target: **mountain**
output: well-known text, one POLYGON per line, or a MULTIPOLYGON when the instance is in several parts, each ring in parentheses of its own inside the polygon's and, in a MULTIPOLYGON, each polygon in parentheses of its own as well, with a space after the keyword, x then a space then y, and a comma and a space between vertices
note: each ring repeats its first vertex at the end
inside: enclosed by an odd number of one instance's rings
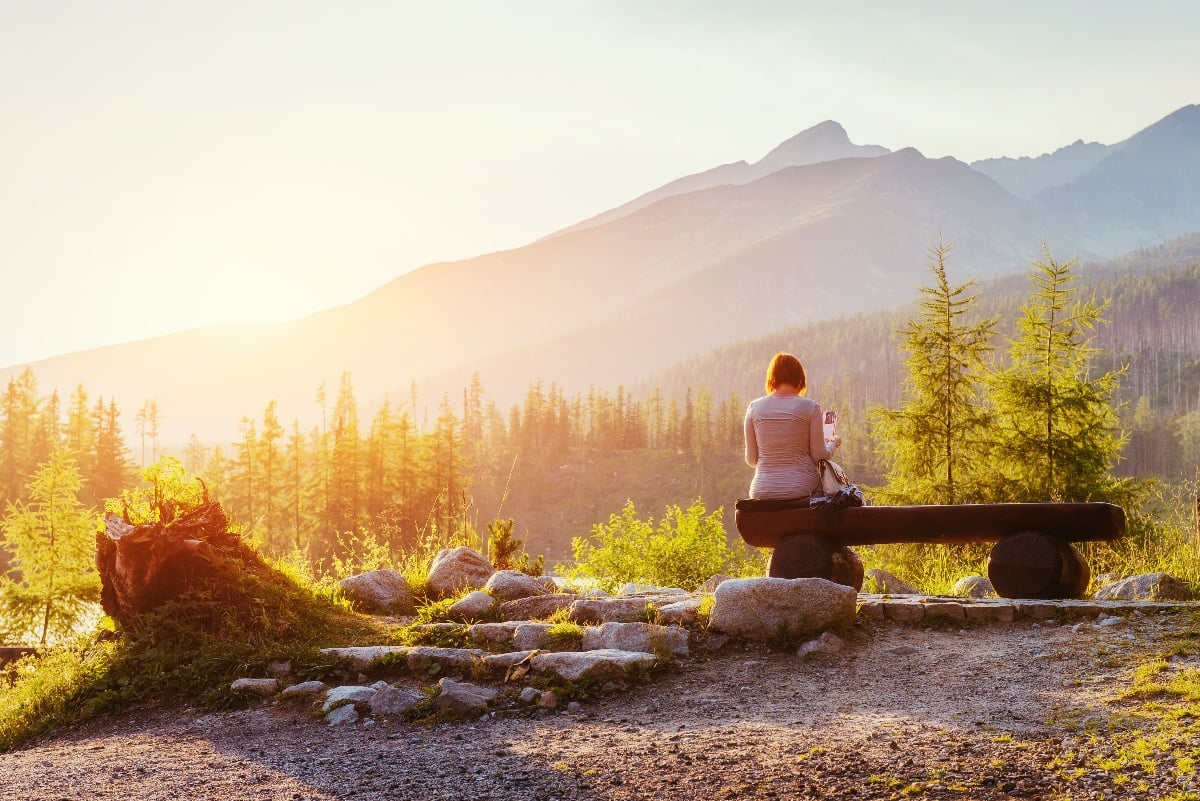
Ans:
POLYGON ((891 152, 886 148, 876 145, 854 145, 842 125, 833 121, 825 121, 794 136, 777 146, 759 161, 752 164, 742 161, 723 165, 698 173, 682 177, 619 206, 569 227, 552 236, 602 224, 625 216, 665 198, 719 186, 746 184, 784 168, 813 164, 846 158, 879 156, 891 152))
MULTIPOLYGON (((418 381, 417 419, 434 416, 443 392, 456 401, 473 371, 502 408, 520 398, 531 381, 556 382, 569 393, 630 382, 694 354, 788 326, 892 306, 914 297, 925 276, 925 252, 940 236, 954 243, 956 273, 981 278, 1023 271, 1044 240, 1058 256, 1118 254, 1123 241, 1158 244, 1167 232, 1200 230, 1196 167, 1200 146, 1196 107, 1188 107, 1134 136, 1076 179, 1023 200, 982 172, 952 158, 928 159, 913 149, 863 155, 837 123, 823 123, 785 142, 754 165, 728 165, 658 191, 525 246, 457 262, 433 264, 400 276, 357 302, 281 325, 205 329, 54 358, 32 365, 44 394, 56 388, 64 399, 80 383, 92 396, 115 397, 129 420, 147 399, 155 399, 163 415, 161 441, 180 442, 193 432, 205 439, 234 439, 242 417, 258 418, 269 401, 277 401, 280 420, 300 419, 305 429, 322 419, 314 398, 324 381, 331 404, 343 373, 349 372, 360 406, 372 411, 386 395, 405 402, 418 381)), ((3 382, 24 366, 0 371, 3 382)))
POLYGON ((981 160, 969 164, 972 168, 986 175, 1019 198, 1028 199, 1049 188, 1066 184, 1087 173, 1119 146, 1109 146, 1094 142, 1086 143, 1081 139, 1069 145, 1035 158, 1023 157, 1016 159, 1005 157, 981 160))
POLYGON ((1098 257, 1108 257, 1139 247, 1150 246, 1200 229, 1200 106, 1189 104, 1123 142, 1093 168, 1068 183, 1043 190, 1031 199, 1036 211, 1054 229, 1071 238, 1080 251, 1098 257))

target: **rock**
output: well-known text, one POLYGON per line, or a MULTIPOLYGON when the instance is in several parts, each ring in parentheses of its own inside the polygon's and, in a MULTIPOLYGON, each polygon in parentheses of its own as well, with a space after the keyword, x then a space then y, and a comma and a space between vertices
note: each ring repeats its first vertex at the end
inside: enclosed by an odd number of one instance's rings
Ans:
POLYGON ((562 609, 567 608, 580 597, 574 594, 560 593, 548 595, 532 596, 505 602, 501 604, 498 610, 499 617, 505 621, 517 621, 541 619, 549 617, 562 609))
POLYGON ((536 650, 527 650, 496 654, 490 654, 484 658, 483 662, 489 669, 501 669, 505 670, 522 661, 534 653, 536 650))
POLYGON ((385 568, 351 576, 338 582, 338 586, 354 608, 363 612, 378 614, 386 614, 411 609, 412 603, 405 577, 395 569, 385 568))
MULTIPOLYGON (((568 617, 571 621, 579 623, 631 622, 644 621, 654 613, 649 607, 657 608, 662 605, 663 596, 637 596, 625 598, 580 598, 570 605, 568 617)), ((667 604, 679 601, 679 597, 668 597, 667 604)))
POLYGON ((410 646, 352 646, 354 647, 332 648, 322 649, 322 653, 330 654, 347 660, 350 668, 359 671, 364 671, 389 658, 403 659, 409 650, 410 646))
POLYGON ((494 573, 494 569, 485 556, 465 545, 452 549, 442 549, 435 557, 430 569, 427 581, 427 591, 432 595, 439 598, 451 597, 466 589, 483 587, 494 573))
POLYGON ((542 692, 536 688, 527 686, 523 688, 518 697, 519 703, 526 706, 536 703, 542 694, 542 692))
POLYGON ((232 682, 230 689, 234 694, 262 697, 267 697, 276 693, 279 688, 279 681, 274 678, 242 678, 232 682))
POLYGON ((545 653, 534 656, 530 663, 535 674, 550 676, 574 683, 588 678, 598 682, 625 678, 634 673, 654 667, 658 660, 653 654, 605 649, 592 651, 545 653))
POLYGON ((1157 572, 1129 577, 1100 588, 1095 594, 1096 600, 1190 600, 1192 594, 1189 586, 1181 580, 1167 573, 1157 572))
POLYGON ((985 598, 996 598, 997 594, 989 579, 983 576, 974 575, 962 577, 956 582, 951 591, 951 595, 958 597, 985 598))
POLYGON ((582 646, 584 651, 603 649, 610 649, 660 654, 669 652, 672 656, 683 657, 688 656, 688 631, 678 626, 663 626, 637 622, 629 623, 609 622, 597 627, 588 627, 583 633, 582 646))
POLYGON ((631 582, 625 584, 618 592, 618 596, 649 595, 676 595, 685 596, 689 594, 685 589, 673 587, 665 587, 656 585, 640 584, 631 582))
POLYGON ((891 622, 914 624, 922 622, 925 616, 925 606, 919 603, 887 603, 885 607, 885 618, 891 622))
POLYGON ((378 692, 375 688, 356 685, 344 685, 330 689, 322 705, 322 711, 327 713, 335 708, 348 702, 352 704, 367 703, 378 692))
POLYGON ((817 639, 806 642, 797 650, 797 657, 805 657, 814 654, 832 654, 841 651, 844 646, 844 641, 833 632, 825 631, 817 639))
POLYGON ((555 709, 558 705, 558 699, 557 694, 552 691, 548 690, 541 693, 536 704, 539 708, 550 709, 555 709))
POLYGON ((545 647, 549 641, 549 631, 551 624, 528 623, 517 626, 513 634, 513 646, 522 650, 532 650, 545 647))
POLYGON ((697 623, 702 598, 693 596, 681 601, 663 606, 657 610, 656 619, 665 624, 690 625, 697 623))
POLYGON ((333 726, 339 725, 352 724, 358 721, 360 716, 353 705, 345 705, 329 711, 325 715, 325 720, 328 725, 333 726))
POLYGON ((499 694, 497 690, 447 678, 443 678, 438 682, 439 692, 433 701, 434 709, 464 718, 477 717, 487 711, 487 707, 499 694))
POLYGON ((495 600, 491 595, 482 591, 473 591, 449 607, 447 614, 454 619, 466 621, 473 620, 480 620, 488 616, 492 613, 495 600))
POLYGON ((877 568, 865 571, 865 580, 874 586, 875 591, 884 594, 920 594, 917 589, 887 571, 877 568))
POLYGON ((1015 616, 1015 607, 1010 604, 964 604, 963 609, 965 620, 986 623, 1012 623, 1015 616))
POLYGON ((407 667, 414 673, 429 675, 435 675, 447 670, 458 673, 468 673, 474 664, 483 660, 489 653, 480 649, 443 648, 418 646, 410 649, 407 655, 407 667))
POLYGON ((282 690, 281 695, 285 699, 290 698, 305 697, 319 694, 324 692, 328 689, 327 685, 320 681, 313 680, 291 685, 282 690))
POLYGON ((710 594, 714 593, 717 587, 723 582, 730 579, 732 577, 722 574, 716 574, 708 579, 697 588, 696 592, 702 594, 710 594))
POLYGON ((772 641, 782 637, 795 637, 817 633, 829 628, 851 626, 855 620, 857 593, 853 588, 820 578, 806 578, 788 579, 768 577, 730 580, 722 583, 714 594, 714 605, 709 624, 714 630, 753 640, 772 641))
POLYGON ((967 619, 962 604, 951 602, 932 602, 925 605, 925 611, 924 618, 928 620, 941 619, 956 622, 963 622, 967 619))
POLYGON ((470 641, 477 644, 483 644, 506 645, 512 642, 517 623, 510 621, 496 623, 477 623, 469 627, 467 634, 470 641))
POLYGON ((400 715, 425 700, 427 696, 422 692, 412 689, 386 687, 379 690, 368 699, 367 703, 372 714, 387 715, 400 715))
POLYGON ((530 576, 520 571, 514 570, 501 570, 493 574, 488 580, 483 589, 500 602, 510 601, 528 597, 550 594, 538 578, 530 576))

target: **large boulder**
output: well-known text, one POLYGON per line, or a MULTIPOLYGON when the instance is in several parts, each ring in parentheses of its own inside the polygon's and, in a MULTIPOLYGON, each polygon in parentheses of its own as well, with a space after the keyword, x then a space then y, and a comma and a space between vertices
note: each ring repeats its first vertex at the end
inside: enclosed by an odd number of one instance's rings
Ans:
POLYGON ((1192 594, 1190 587, 1183 581, 1166 573, 1157 572, 1129 577, 1100 588, 1095 595, 1096 600, 1191 600, 1192 594))
POLYGON ((338 582, 339 587, 354 608, 365 613, 384 614, 403 611, 411 607, 412 603, 406 578, 395 569, 385 568, 348 577, 338 582))
POLYGON ((430 594, 438 598, 452 597, 465 589, 478 589, 485 585, 495 571, 492 565, 484 555, 466 546, 461 546, 453 549, 443 549, 435 556, 428 575, 427 588, 430 594))
POLYGON ((770 641, 819 633, 830 628, 847 628, 855 621, 857 593, 853 588, 820 578, 805 578, 789 579, 768 577, 730 580, 722 583, 714 594, 714 602, 709 625, 716 631, 753 640, 770 641))
POLYGON ((487 581, 483 589, 500 602, 509 601, 534 596, 547 595, 548 591, 538 577, 530 576, 518 570, 501 570, 494 573, 487 581))

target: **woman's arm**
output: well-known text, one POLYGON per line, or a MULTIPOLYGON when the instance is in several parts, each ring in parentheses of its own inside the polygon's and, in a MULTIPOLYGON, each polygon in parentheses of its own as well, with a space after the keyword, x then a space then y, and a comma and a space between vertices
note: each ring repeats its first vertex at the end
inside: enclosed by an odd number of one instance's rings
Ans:
POLYGON ((758 456, 758 448, 752 419, 748 408, 744 422, 745 456, 746 463, 752 467, 756 467, 758 456))

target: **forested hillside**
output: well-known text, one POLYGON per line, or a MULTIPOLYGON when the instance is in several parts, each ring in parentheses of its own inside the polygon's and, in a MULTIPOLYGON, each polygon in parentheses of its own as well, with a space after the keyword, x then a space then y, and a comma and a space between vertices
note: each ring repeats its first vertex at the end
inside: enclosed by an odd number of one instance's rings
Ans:
MULTIPOLYGON (((765 363, 779 349, 799 354, 810 374, 810 394, 838 411, 845 444, 839 457, 857 483, 879 484, 884 469, 875 450, 867 410, 899 403, 905 356, 895 333, 916 311, 906 308, 792 328, 733 344, 676 366, 644 384, 566 395, 550 376, 530 384, 521 404, 501 409, 477 377, 456 396, 422 397, 415 386, 410 395, 369 409, 358 402, 351 374, 345 374, 336 392, 314 387, 322 424, 308 429, 279 418, 276 404, 245 410, 237 442, 216 444, 193 439, 177 456, 272 554, 300 553, 321 569, 329 569, 351 542, 367 538, 396 551, 423 539, 474 536, 495 518, 515 518, 517 536, 552 560, 568 557, 571 537, 582 536, 631 499, 643 515, 661 516, 666 505, 701 499, 713 510, 744 495, 752 471, 742 462, 742 419, 747 401, 760 394, 765 363)), ((1190 479, 1200 456, 1200 277, 1200 236, 1193 236, 1110 263, 1079 266, 1077 287, 1112 301, 1094 341, 1097 369, 1125 368, 1121 384, 1122 424, 1130 432, 1119 474, 1190 479)), ((135 465, 159 458, 157 403, 149 401, 130 416, 80 385, 65 405, 55 392, 42 396, 32 370, 10 381, 0 406, 0 488, 6 501, 22 500, 28 479, 58 443, 78 454, 86 496, 94 504, 135 480, 135 465)), ((980 285, 979 315, 999 315, 1007 331, 1029 291, 1027 279, 1017 276, 980 285)), ((997 341, 995 354, 1002 360, 1005 342, 997 341)))

